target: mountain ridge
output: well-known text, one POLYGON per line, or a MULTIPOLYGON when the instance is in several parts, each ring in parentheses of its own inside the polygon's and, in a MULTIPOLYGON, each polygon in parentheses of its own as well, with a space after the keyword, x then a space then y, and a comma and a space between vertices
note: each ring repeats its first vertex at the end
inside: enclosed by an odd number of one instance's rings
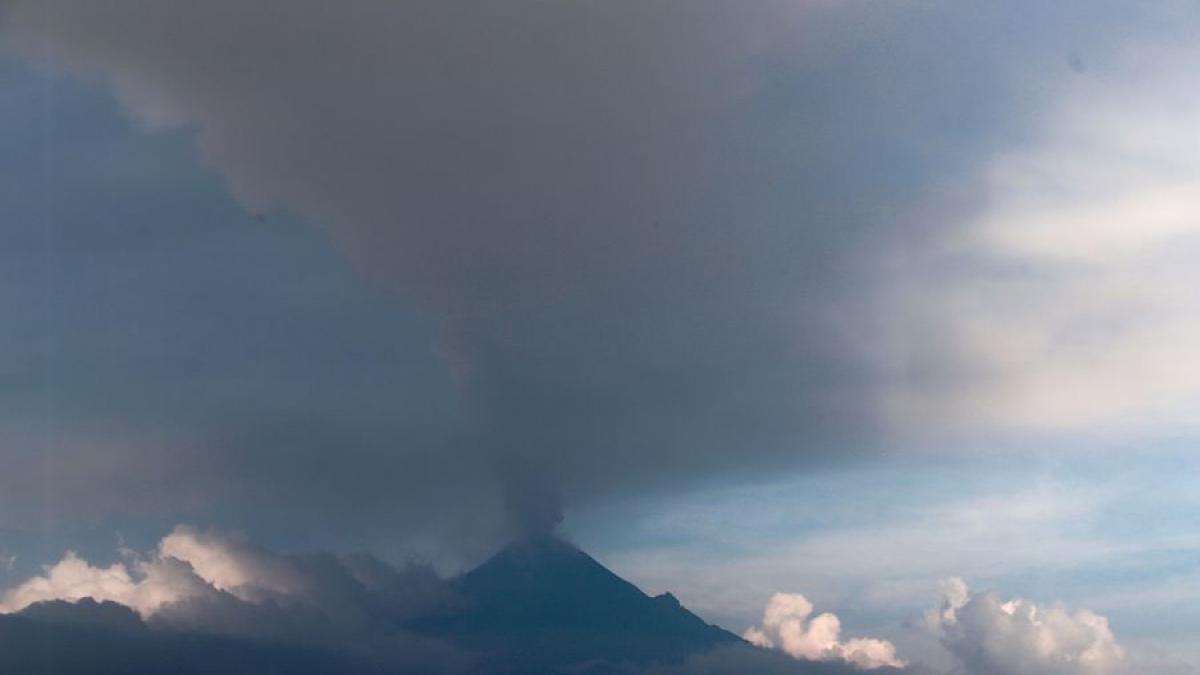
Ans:
POLYGON ((681 605, 676 597, 667 593, 652 597, 611 571, 579 548, 557 537, 545 536, 512 543, 478 566, 449 582, 461 601, 443 614, 416 623, 412 628, 506 660, 513 672, 550 672, 573 664, 596 663, 621 664, 674 663, 724 645, 745 644, 741 637, 705 621, 681 605))

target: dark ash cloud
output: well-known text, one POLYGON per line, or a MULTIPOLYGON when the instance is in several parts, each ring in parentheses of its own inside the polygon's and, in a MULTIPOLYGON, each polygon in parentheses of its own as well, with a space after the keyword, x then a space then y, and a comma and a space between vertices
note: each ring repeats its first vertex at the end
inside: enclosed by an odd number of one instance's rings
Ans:
POLYGON ((899 388, 954 382, 965 371, 937 346, 946 334, 901 326, 918 345, 895 344, 894 265, 955 226, 979 202, 979 187, 966 177, 982 157, 1025 133, 1052 90, 1038 64, 1061 64, 1064 25, 1088 52, 1113 29, 1081 19, 1090 5, 865 6, 793 1, 507 2, 420 0, 400 3, 71 1, 6 3, 3 33, 20 55, 106 86, 147 128, 190 130, 203 157, 251 213, 294 213, 327 229, 361 272, 436 322, 439 349, 467 410, 452 432, 405 435, 405 429, 322 423, 299 414, 206 426, 195 453, 171 451, 200 465, 198 495, 230 481, 243 513, 259 503, 282 504, 281 513, 318 502, 363 518, 388 500, 413 523, 443 520, 442 507, 493 536, 553 527, 563 505, 870 452, 888 423, 887 400, 899 388), (244 484, 252 470, 279 476, 263 495, 244 484))

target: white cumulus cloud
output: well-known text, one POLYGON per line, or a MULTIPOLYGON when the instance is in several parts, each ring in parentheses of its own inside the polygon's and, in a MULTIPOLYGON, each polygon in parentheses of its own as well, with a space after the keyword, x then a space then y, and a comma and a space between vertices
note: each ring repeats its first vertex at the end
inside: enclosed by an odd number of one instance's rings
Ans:
POLYGON ((764 612, 761 626, 750 627, 742 636, 750 642, 762 647, 779 649, 798 659, 825 661, 844 661, 862 668, 871 669, 887 666, 904 667, 905 662, 897 658, 894 645, 886 640, 867 638, 855 638, 842 641, 840 637, 841 625, 837 616, 826 612, 812 618, 814 607, 802 594, 776 593, 770 600, 764 612))
POLYGON ((1105 675, 1126 672, 1127 664, 1125 652, 1116 641, 1106 618, 1087 610, 1070 611, 1060 604, 1040 605, 1024 599, 1003 600, 992 592, 972 592, 962 579, 952 578, 943 582, 943 601, 939 608, 929 610, 924 616, 926 624, 939 638, 943 645, 961 661, 965 672, 971 675, 1105 675))
POLYGON ((218 532, 203 532, 181 525, 160 541, 157 555, 158 559, 175 559, 186 562, 197 575, 213 588, 228 592, 242 600, 254 600, 264 592, 291 595, 299 594, 311 585, 290 559, 257 547, 240 537, 218 532))
POLYGON ((388 584, 404 583, 406 592, 415 593, 422 587, 420 573, 408 570, 409 578, 368 558, 307 558, 276 553, 256 546, 242 537, 215 531, 203 531, 180 525, 160 541, 155 551, 143 557, 126 550, 127 561, 97 567, 70 550, 59 562, 45 567, 42 573, 0 594, 0 614, 17 612, 35 603, 55 600, 76 601, 85 598, 114 602, 130 607, 145 619, 162 615, 172 608, 178 611, 183 601, 217 602, 234 599, 249 604, 308 605, 345 618, 355 610, 355 587, 387 590, 388 584))
POLYGON ((120 603, 133 609, 144 617, 155 614, 163 605, 199 595, 209 588, 184 562, 173 558, 157 558, 128 565, 119 562, 107 567, 94 566, 73 552, 68 552, 58 563, 46 566, 42 575, 34 577, 0 595, 0 613, 12 613, 38 602, 54 600, 77 601, 84 598, 120 603))
POLYGON ((304 586, 302 576, 286 558, 261 550, 234 536, 212 532, 205 533, 181 525, 161 540, 156 551, 145 559, 134 556, 131 562, 117 562, 107 567, 95 566, 71 550, 57 563, 46 566, 42 575, 33 577, 0 595, 0 613, 16 612, 34 603, 53 600, 75 601, 85 598, 120 603, 133 609, 145 618, 153 615, 168 604, 223 591, 247 601, 261 597, 264 592, 287 595, 299 592, 304 586))

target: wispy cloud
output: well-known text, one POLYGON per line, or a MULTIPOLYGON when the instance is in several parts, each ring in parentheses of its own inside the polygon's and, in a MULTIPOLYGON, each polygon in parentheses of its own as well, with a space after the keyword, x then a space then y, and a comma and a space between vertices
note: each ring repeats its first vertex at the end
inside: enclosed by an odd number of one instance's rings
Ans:
POLYGON ((1043 119, 1026 142, 995 152, 976 169, 982 198, 966 217, 964 225, 901 264, 937 273, 899 274, 893 325, 911 364, 942 363, 942 376, 898 386, 888 406, 898 418, 919 426, 937 423, 1074 430, 1168 434, 1179 428, 1192 429, 1200 366, 1192 347, 1200 337, 1200 305, 1191 291, 1200 280, 1191 262, 1200 250, 1200 174, 1189 158, 1200 152, 1200 96, 1187 83, 1200 58, 1194 45, 1163 42, 1150 49, 1144 44, 1127 45, 1099 74, 1063 78, 1043 119), (922 353, 918 333, 940 354, 922 353))

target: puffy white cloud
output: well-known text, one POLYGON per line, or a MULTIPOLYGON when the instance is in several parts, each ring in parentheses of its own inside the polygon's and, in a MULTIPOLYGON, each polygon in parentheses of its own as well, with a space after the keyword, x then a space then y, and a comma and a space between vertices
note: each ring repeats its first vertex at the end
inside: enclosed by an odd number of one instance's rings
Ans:
POLYGON ((1024 599, 1002 600, 993 592, 972 592, 962 579, 952 578, 943 582, 943 602, 939 608, 929 610, 924 617, 927 627, 937 635, 945 647, 961 660, 965 672, 971 675, 1105 675, 1124 672, 1127 666, 1125 652, 1116 641, 1106 618, 1086 610, 1071 612, 1061 605, 1039 605, 1024 599))
POLYGON ((266 592, 298 596, 312 585, 289 559, 255 546, 244 538, 215 531, 203 532, 181 525, 160 541, 157 554, 158 559, 174 559, 186 562, 199 577, 216 589, 228 592, 244 600, 252 600, 266 592))
POLYGON ((209 589, 206 583, 194 574, 186 563, 173 558, 161 558, 136 562, 131 566, 118 562, 106 567, 93 566, 73 552, 69 552, 57 563, 46 567, 43 575, 31 578, 0 596, 0 613, 12 613, 38 602, 53 600, 77 601, 83 598, 116 602, 132 608, 144 617, 150 616, 167 604, 199 595, 209 589))
POLYGON ((14 613, 34 603, 53 600, 77 601, 83 598, 116 602, 134 609, 145 619, 223 631, 239 621, 240 630, 259 631, 246 616, 259 616, 250 610, 256 607, 312 609, 344 626, 366 619, 365 592, 386 594, 391 612, 402 615, 415 608, 441 602, 441 580, 428 568, 414 565, 398 571, 368 556, 294 556, 268 551, 237 535, 178 526, 160 541, 154 552, 145 558, 123 548, 126 561, 103 567, 94 565, 70 551, 57 563, 46 567, 43 574, 32 578, 0 595, 0 613, 14 613))
POLYGON ((869 638, 855 638, 844 641, 840 639, 841 626, 838 617, 830 612, 810 618, 815 608, 802 594, 776 593, 770 600, 764 612, 761 626, 752 627, 743 632, 743 637, 750 642, 762 647, 779 649, 798 659, 825 661, 844 661, 862 668, 871 669, 887 666, 903 667, 905 662, 897 658, 894 645, 885 640, 869 638))
POLYGON ((43 576, 33 578, 4 594, 0 609, 6 613, 17 611, 35 602, 54 599, 76 600, 86 597, 129 604, 129 599, 134 583, 124 565, 117 563, 108 568, 93 567, 70 550, 58 564, 47 567, 43 576))
POLYGON ((160 541, 155 553, 145 560, 127 549, 121 549, 130 562, 118 562, 106 567, 94 566, 70 550, 57 564, 46 566, 43 574, 32 578, 5 593, 0 601, 0 612, 8 613, 18 611, 34 603, 51 600, 76 601, 86 597, 123 604, 135 610, 145 618, 155 614, 166 605, 187 599, 227 592, 242 600, 253 600, 268 592, 285 595, 296 594, 305 588, 303 576, 287 558, 257 548, 237 537, 215 532, 205 533, 181 525, 160 541))

